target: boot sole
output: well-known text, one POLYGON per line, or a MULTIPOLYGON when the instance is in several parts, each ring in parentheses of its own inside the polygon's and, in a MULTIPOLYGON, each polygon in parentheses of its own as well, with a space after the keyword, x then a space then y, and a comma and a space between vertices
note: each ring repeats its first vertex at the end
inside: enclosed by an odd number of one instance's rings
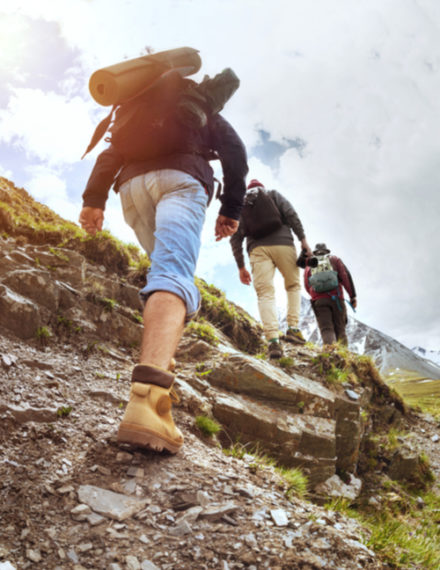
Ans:
POLYGON ((177 453, 182 446, 184 442, 178 443, 169 439, 158 433, 136 424, 127 424, 121 424, 118 431, 117 438, 117 442, 131 444, 137 446, 151 449, 155 451, 163 451, 164 448, 173 454, 177 453))

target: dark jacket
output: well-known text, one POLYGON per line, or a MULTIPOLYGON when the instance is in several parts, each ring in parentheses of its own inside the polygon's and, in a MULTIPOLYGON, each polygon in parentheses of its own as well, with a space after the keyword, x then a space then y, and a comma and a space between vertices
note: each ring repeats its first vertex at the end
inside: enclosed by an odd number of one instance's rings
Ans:
POLYGON ((337 288, 331 291, 323 293, 318 293, 309 285, 309 278, 311 274, 311 270, 310 266, 306 266, 304 273, 304 284, 307 291, 311 297, 312 302, 313 301, 320 298, 326 298, 336 296, 342 299, 344 298, 343 289, 344 287, 349 296, 350 300, 356 297, 356 292, 352 277, 349 271, 341 259, 334 255, 330 255, 330 261, 333 268, 337 273, 339 284, 337 288))
MULTIPOLYGON (((169 169, 179 170, 189 174, 201 182, 207 191, 210 200, 212 199, 214 184, 213 171, 205 155, 193 153, 178 153, 124 164, 124 159, 111 144, 107 149, 100 154, 97 159, 83 194, 83 207, 89 206, 104 209, 109 192, 113 184, 116 192, 123 183, 132 178, 141 174, 156 170, 169 169)), ((238 220, 240 214, 243 198, 246 191, 245 180, 248 171, 246 150, 243 143, 231 125, 221 115, 215 115, 203 130, 203 137, 207 148, 217 153, 222 166, 224 190, 220 199, 222 203, 220 214, 238 220)))
POLYGON ((230 242, 235 260, 239 269, 245 266, 242 244, 246 237, 246 247, 248 254, 257 246, 286 245, 293 245, 294 242, 292 234, 292 230, 300 241, 305 237, 304 229, 298 216, 293 207, 287 199, 274 189, 266 191, 271 195, 281 214, 283 225, 276 231, 266 236, 256 239, 245 235, 242 222, 240 224, 238 230, 231 238, 230 242))

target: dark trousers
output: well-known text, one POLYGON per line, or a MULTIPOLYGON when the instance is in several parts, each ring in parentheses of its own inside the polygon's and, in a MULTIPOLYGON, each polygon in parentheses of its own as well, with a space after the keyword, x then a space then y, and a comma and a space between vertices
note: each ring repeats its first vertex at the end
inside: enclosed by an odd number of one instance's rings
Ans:
POLYGON ((320 331, 322 339, 324 345, 328 344, 332 344, 339 341, 346 346, 348 343, 346 332, 347 315, 343 299, 332 299, 329 297, 324 297, 311 302, 320 331))

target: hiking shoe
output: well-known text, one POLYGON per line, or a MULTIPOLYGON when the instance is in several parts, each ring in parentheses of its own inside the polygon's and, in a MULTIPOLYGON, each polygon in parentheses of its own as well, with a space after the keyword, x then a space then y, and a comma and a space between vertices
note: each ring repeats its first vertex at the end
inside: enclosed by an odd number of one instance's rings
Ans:
POLYGON ((270 341, 269 344, 268 351, 268 355, 270 359, 278 359, 282 357, 283 355, 283 351, 281 346, 279 342, 277 341, 270 341))
POLYGON ((172 405, 171 400, 171 393, 174 377, 169 372, 153 366, 143 365, 137 365, 133 371, 130 398, 118 431, 117 440, 121 443, 126 443, 159 451, 165 449, 172 453, 177 453, 183 444, 183 436, 180 430, 175 426, 171 412, 172 405))
POLYGON ((301 332, 298 328, 295 328, 289 327, 286 332, 283 336, 283 340, 294 343, 299 344, 304 344, 306 341, 301 332))

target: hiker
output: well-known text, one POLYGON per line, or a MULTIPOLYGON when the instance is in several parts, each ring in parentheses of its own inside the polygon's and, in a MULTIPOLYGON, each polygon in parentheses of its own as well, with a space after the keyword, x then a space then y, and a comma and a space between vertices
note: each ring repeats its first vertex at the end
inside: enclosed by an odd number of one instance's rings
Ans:
POLYGON ((215 225, 215 236, 217 241, 230 236, 236 231, 246 187, 245 180, 248 169, 245 147, 232 126, 219 114, 204 106, 207 117, 206 124, 189 124, 170 112, 164 121, 156 120, 153 125, 144 124, 142 132, 134 132, 131 142, 138 140, 138 155, 132 160, 122 146, 112 142, 98 157, 83 194, 83 206, 79 219, 83 228, 92 235, 102 229, 105 205, 111 185, 115 182, 115 191, 119 192, 125 220, 132 228, 151 261, 146 285, 140 292, 144 304, 143 317, 144 327, 139 362, 133 369, 130 399, 118 431, 118 441, 153 449, 176 453, 184 443, 182 433, 175 425, 172 417, 170 393, 174 379, 169 367, 183 332, 185 322, 197 314, 200 304, 200 294, 194 282, 194 278, 206 208, 212 199, 214 187, 213 171, 209 163, 214 151, 220 160, 223 172, 224 189, 220 198, 222 203, 215 225), (174 146, 175 132, 179 133, 179 146, 174 146), (156 137, 152 129, 159 129, 156 137))
POLYGON ((299 265, 304 260, 305 269, 304 274, 304 285, 311 298, 311 303, 318 325, 324 345, 331 345, 338 341, 345 345, 348 344, 346 332, 347 314, 344 299, 343 287, 350 298, 350 304, 354 310, 357 305, 356 292, 351 274, 341 259, 331 254, 325 243, 318 243, 315 247, 312 259, 306 254, 300 256, 299 265))
POLYGON ((281 345, 273 280, 276 268, 282 274, 287 297, 287 332, 281 338, 290 342, 305 343, 304 337, 298 327, 300 312, 301 296, 300 271, 296 264, 297 256, 293 238, 292 230, 305 250, 311 254, 300 219, 290 202, 275 190, 266 190, 261 182, 253 178, 248 185, 238 230, 232 237, 230 241, 234 257, 239 269, 239 277, 242 284, 249 285, 253 281, 257 295, 259 312, 268 346, 268 354, 270 358, 281 358, 283 354, 281 345), (251 266, 252 277, 245 265, 242 245, 245 238, 251 266))

